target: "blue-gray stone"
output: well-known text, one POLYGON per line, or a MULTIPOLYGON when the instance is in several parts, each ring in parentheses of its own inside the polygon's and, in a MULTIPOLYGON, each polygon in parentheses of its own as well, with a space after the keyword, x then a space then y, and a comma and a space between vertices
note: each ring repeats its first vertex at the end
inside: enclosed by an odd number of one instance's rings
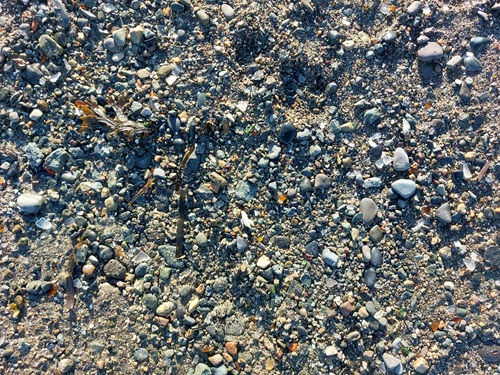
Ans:
POLYGON ((378 208, 374 201, 370 198, 363 198, 360 203, 360 212, 361 210, 363 222, 367 225, 371 224, 375 218, 378 211, 378 208))
POLYGON ((414 181, 407 179, 399 179, 394 182, 391 185, 392 190, 404 198, 408 198, 414 194, 416 190, 416 184, 414 181))
POLYGON ((417 55, 419 60, 424 62, 428 62, 433 61, 439 59, 444 56, 443 55, 444 53, 442 48, 438 43, 434 42, 428 42, 425 46, 421 48, 417 51, 417 55))
POLYGON ((139 362, 143 362, 147 360, 149 358, 149 354, 147 350, 143 348, 140 348, 135 351, 134 356, 135 360, 139 362))
POLYGON ((370 251, 370 262, 373 267, 377 268, 381 266, 383 258, 382 259, 382 255, 380 251, 377 247, 373 247, 370 251))
POLYGON ((397 171, 405 171, 409 169, 410 165, 409 158, 404 149, 397 147, 394 153, 393 168, 397 171))
POLYGON ((422 1, 414 1, 408 6, 407 10, 407 14, 411 16, 413 16, 417 14, 420 10, 422 5, 421 2, 422 1))
POLYGON ((288 122, 283 124, 278 133, 278 140, 282 143, 287 144, 291 143, 296 136, 297 132, 297 131, 294 125, 288 122))
POLYGON ((477 36, 476 37, 472 37, 470 41, 470 45, 472 50, 475 54, 482 51, 491 41, 492 40, 487 37, 477 36))
POLYGON ((475 57, 468 56, 463 60, 467 73, 477 73, 482 71, 482 65, 479 60, 475 57))
POLYGON ((58 148, 51 153, 46 159, 44 164, 44 168, 48 170, 52 171, 59 175, 61 173, 64 166, 70 154, 65 150, 61 148, 58 148))
POLYGON ((328 249, 324 249, 322 253, 322 257, 324 262, 328 265, 332 267, 337 267, 337 266, 339 262, 339 256, 335 253, 328 249))
POLYGON ((451 223, 452 220, 451 215, 450 204, 448 203, 444 203, 437 209, 435 215, 437 220, 444 223, 451 223))
POLYGON ((158 247, 158 251, 163 258, 165 259, 167 266, 174 268, 184 268, 185 264, 183 260, 180 260, 175 257, 176 247, 171 245, 162 245, 158 247))
POLYGON ((199 363, 196 367, 194 371, 194 375, 212 375, 212 373, 209 367, 205 364, 199 363))
POLYGON ((364 114, 364 120, 368 125, 372 125, 379 121, 381 116, 379 111, 377 108, 373 108, 369 110, 367 110, 364 114))
POLYGON ((16 202, 22 212, 30 214, 37 214, 46 202, 46 198, 40 194, 34 193, 24 193, 19 196, 16 202))
POLYGON ((241 200, 245 202, 248 202, 254 198, 256 193, 255 188, 249 183, 245 181, 240 181, 237 185, 235 191, 235 198, 239 200, 241 200))
POLYGON ((364 271, 363 277, 367 287, 371 288, 375 285, 376 277, 376 273, 374 269, 373 268, 369 268, 364 271))

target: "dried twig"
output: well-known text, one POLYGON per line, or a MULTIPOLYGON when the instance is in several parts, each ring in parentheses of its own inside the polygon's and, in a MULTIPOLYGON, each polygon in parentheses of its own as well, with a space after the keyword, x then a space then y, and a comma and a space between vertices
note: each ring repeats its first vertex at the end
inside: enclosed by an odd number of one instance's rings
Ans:
POLYGON ((187 163, 187 162, 194 151, 196 147, 194 143, 193 145, 190 146, 190 147, 183 157, 183 158, 180 164, 176 178, 176 183, 175 188, 176 192, 178 192, 180 188, 183 172, 184 169, 187 163))
POLYGON ((183 255, 184 231, 184 223, 187 217, 186 193, 186 189, 182 189, 179 191, 178 210, 178 215, 176 237, 176 257, 178 258, 183 255))
POLYGON ((149 178, 143 187, 138 191, 127 205, 129 207, 141 196, 143 195, 153 186, 154 182, 154 177, 149 177, 149 178))
POLYGON ((480 171, 478 175, 477 180, 478 182, 481 181, 484 176, 485 176, 490 165, 490 161, 487 161, 480 171))

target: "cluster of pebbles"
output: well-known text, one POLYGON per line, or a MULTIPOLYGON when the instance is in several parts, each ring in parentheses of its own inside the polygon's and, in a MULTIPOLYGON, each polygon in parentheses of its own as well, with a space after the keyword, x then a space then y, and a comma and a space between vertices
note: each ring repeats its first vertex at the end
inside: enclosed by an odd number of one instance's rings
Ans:
POLYGON ((499 68, 500 3, 493 1, 249 1, 201 1, 24 0, 0 6, 0 326, 0 372, 4 374, 301 374, 500 374, 499 292, 500 288, 499 182, 499 68), (187 192, 184 232, 178 232, 179 186, 187 192), (92 115, 98 105, 110 120, 87 127, 80 117, 92 115), (138 134, 116 131, 127 122, 142 131, 138 134), (175 256, 179 235, 183 235, 182 257, 175 256), (192 144, 196 150, 182 162, 192 144))

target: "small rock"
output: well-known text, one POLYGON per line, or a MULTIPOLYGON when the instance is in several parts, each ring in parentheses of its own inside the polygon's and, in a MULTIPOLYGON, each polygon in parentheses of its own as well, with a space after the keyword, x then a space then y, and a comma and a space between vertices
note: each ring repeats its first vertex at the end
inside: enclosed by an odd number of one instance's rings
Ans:
POLYGON ((376 225, 370 229, 369 233, 369 237, 371 241, 376 243, 381 241, 380 240, 383 238, 384 233, 381 228, 377 225, 376 225))
POLYGON ((269 267, 271 263, 271 261, 267 256, 263 255, 258 259, 257 264, 257 266, 262 269, 265 269, 269 267))
POLYGON ((201 232, 197 234, 195 238, 198 244, 198 246, 202 247, 207 246, 208 242, 206 235, 202 232, 201 232))
POLYGON ((125 28, 121 28, 116 30, 112 33, 114 41, 116 45, 116 46, 121 47, 125 46, 127 40, 128 30, 125 28))
POLYGON ((382 36, 382 41, 386 43, 390 43, 394 42, 397 37, 397 33, 395 31, 391 30, 384 34, 383 38, 382 36))
POLYGON ((419 60, 424 62, 428 62, 440 59, 443 55, 443 50, 441 46, 437 43, 435 42, 430 42, 425 45, 425 46, 421 48, 417 51, 417 55, 419 60))
POLYGON ((443 203, 436 211, 436 212, 435 216, 438 221, 445 223, 451 223, 452 220, 451 215, 450 204, 448 203, 443 203))
POLYGON ((482 71, 482 65, 478 59, 474 57, 468 56, 463 61, 466 68, 467 73, 477 73, 482 71))
POLYGON ((222 4, 221 7, 221 9, 226 19, 229 20, 233 19, 235 14, 234 10, 230 5, 226 4, 222 4))
POLYGON ((346 317, 348 316, 356 310, 356 308, 350 301, 346 301, 339 306, 340 314, 341 312, 342 316, 346 317))
POLYGON ((350 342, 354 342, 358 341, 361 337, 361 335, 359 331, 352 331, 354 332, 350 332, 346 337, 346 341, 350 342))
POLYGON ((58 364, 58 370, 62 373, 66 373, 70 372, 73 368, 74 366, 74 362, 72 359, 66 358, 64 359, 62 359, 58 364))
POLYGON ((115 42, 114 38, 112 36, 108 36, 108 37, 104 39, 103 43, 104 47, 110 52, 113 53, 117 53, 121 50, 120 49, 115 42))
POLYGON ((175 306, 173 302, 167 301, 169 302, 164 302, 159 305, 156 310, 156 314, 160 316, 167 316, 174 310, 175 306))
POLYGON ((372 125, 376 123, 380 118, 381 116, 379 111, 377 108, 373 108, 369 110, 367 110, 364 114, 364 120, 368 125, 372 125))
POLYGON ((500 266, 500 247, 497 245, 493 245, 488 247, 485 251, 484 256, 485 261, 494 266, 500 266))
POLYGON ((216 366, 220 365, 223 361, 223 359, 222 355, 218 354, 216 354, 214 355, 209 357, 208 359, 212 366, 216 366))
POLYGON ((199 10, 196 12, 196 16, 201 25, 206 26, 208 26, 210 23, 210 19, 207 13, 203 10, 199 10))
POLYGON ((254 197, 256 193, 255 189, 252 185, 245 181, 240 181, 237 185, 235 189, 235 198, 241 200, 245 202, 247 202, 251 201, 254 197))
POLYGON ((132 44, 136 44, 134 45, 140 44, 144 37, 144 27, 143 27, 140 25, 139 25, 135 27, 131 29, 130 29, 129 33, 130 39, 132 44))
POLYGON ((446 66, 451 69, 453 69, 457 67, 462 61, 462 57, 457 55, 454 55, 446 64, 446 66))
POLYGON ((45 34, 44 34, 40 36, 39 41, 39 47, 42 53, 46 55, 49 58, 56 58, 60 56, 64 53, 64 49, 52 38, 49 36, 45 34))
POLYGON ((104 267, 103 269, 104 273, 108 278, 120 280, 124 280, 126 275, 126 268, 119 261, 115 259, 111 259, 104 267))
POLYGON ((134 353, 134 357, 136 361, 140 363, 144 362, 149 358, 149 354, 147 350, 143 348, 138 348, 134 353))
POLYGON ((429 365, 427 361, 422 357, 418 357, 412 364, 412 365, 415 371, 420 374, 424 374, 428 371, 430 366, 429 365))
POLYGON ((396 373, 400 373, 401 370, 398 371, 398 367, 402 367, 401 361, 397 358, 391 354, 387 353, 382 354, 382 358, 387 369, 396 373))
POLYGON ((331 185, 331 180, 329 177, 324 174, 319 174, 315 176, 314 187, 317 189, 322 189, 320 190, 328 189, 331 185))
POLYGON ((39 194, 33 193, 25 193, 19 196, 16 203, 23 212, 30 214, 34 214, 38 213, 43 206, 47 201, 45 197, 39 194))
POLYGON ((394 153, 393 168, 397 171, 405 171, 409 169, 410 165, 409 158, 404 149, 397 147, 394 153))
POLYGON ((371 268, 364 270, 363 276, 365 283, 369 288, 373 288, 375 284, 376 278, 376 273, 375 269, 371 268))
POLYGON ((408 6, 407 10, 407 14, 411 16, 413 16, 417 14, 420 10, 422 6, 421 1, 414 1, 408 6))
POLYGON ((30 113, 29 117, 31 120, 36 121, 40 119, 43 115, 43 113, 40 109, 36 108, 30 113))
POLYGON ((381 266, 382 264, 383 259, 381 251, 376 247, 372 247, 370 250, 370 263, 371 263, 373 267, 377 268, 381 266))
POLYGON ((194 375, 212 375, 212 371, 211 371, 210 367, 205 364, 199 363, 196 367, 194 371, 194 375))
POLYGON ((332 267, 337 267, 337 266, 339 262, 339 256, 335 253, 328 249, 324 249, 322 253, 322 258, 324 262, 328 265, 332 267))
POLYGON ((392 190, 404 198, 408 198, 414 194, 416 190, 416 184, 414 181, 407 179, 399 179, 394 182, 391 185, 392 190))
POLYGON ((235 356, 238 352, 238 347, 236 342, 230 341, 225 344, 226 351, 232 356, 235 356))
POLYGON ((470 46, 475 55, 476 54, 482 51, 491 41, 492 40, 487 37, 475 36, 477 37, 472 37, 470 41, 470 46))
POLYGON ((483 347, 478 350, 478 353, 485 362, 492 363, 499 363, 500 361, 500 346, 496 345, 484 345, 483 347))
POLYGON ((377 206, 373 200, 369 198, 363 198, 360 203, 360 208, 362 215, 363 221, 366 225, 370 225, 373 221, 375 218, 378 211, 378 207, 377 206))
POLYGON ((52 171, 59 175, 61 173, 64 166, 69 156, 68 152, 62 148, 60 148, 53 150, 46 159, 43 167, 47 170, 52 171))
POLYGON ((297 132, 297 131, 294 125, 288 122, 283 124, 278 133, 278 140, 282 143, 287 144, 291 143, 296 136, 297 132))
POLYGON ((115 197, 111 196, 107 198, 106 198, 104 202, 105 207, 108 212, 115 212, 118 208, 118 202, 113 198, 115 197))

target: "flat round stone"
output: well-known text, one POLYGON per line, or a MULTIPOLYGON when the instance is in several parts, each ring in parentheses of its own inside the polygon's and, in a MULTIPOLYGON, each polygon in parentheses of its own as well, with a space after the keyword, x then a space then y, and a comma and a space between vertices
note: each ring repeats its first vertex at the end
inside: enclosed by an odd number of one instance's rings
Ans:
POLYGON ((411 16, 413 16, 417 14, 420 10, 422 6, 421 1, 414 1, 408 6, 407 10, 407 14, 411 16))
POLYGON ((233 19, 235 14, 234 10, 230 5, 226 4, 222 4, 221 9, 226 19, 229 20, 233 19))
POLYGON ((429 42, 423 47, 419 49, 417 53, 418 59, 424 62, 427 62, 437 60, 443 57, 443 50, 441 46, 437 43, 435 42, 429 42))

